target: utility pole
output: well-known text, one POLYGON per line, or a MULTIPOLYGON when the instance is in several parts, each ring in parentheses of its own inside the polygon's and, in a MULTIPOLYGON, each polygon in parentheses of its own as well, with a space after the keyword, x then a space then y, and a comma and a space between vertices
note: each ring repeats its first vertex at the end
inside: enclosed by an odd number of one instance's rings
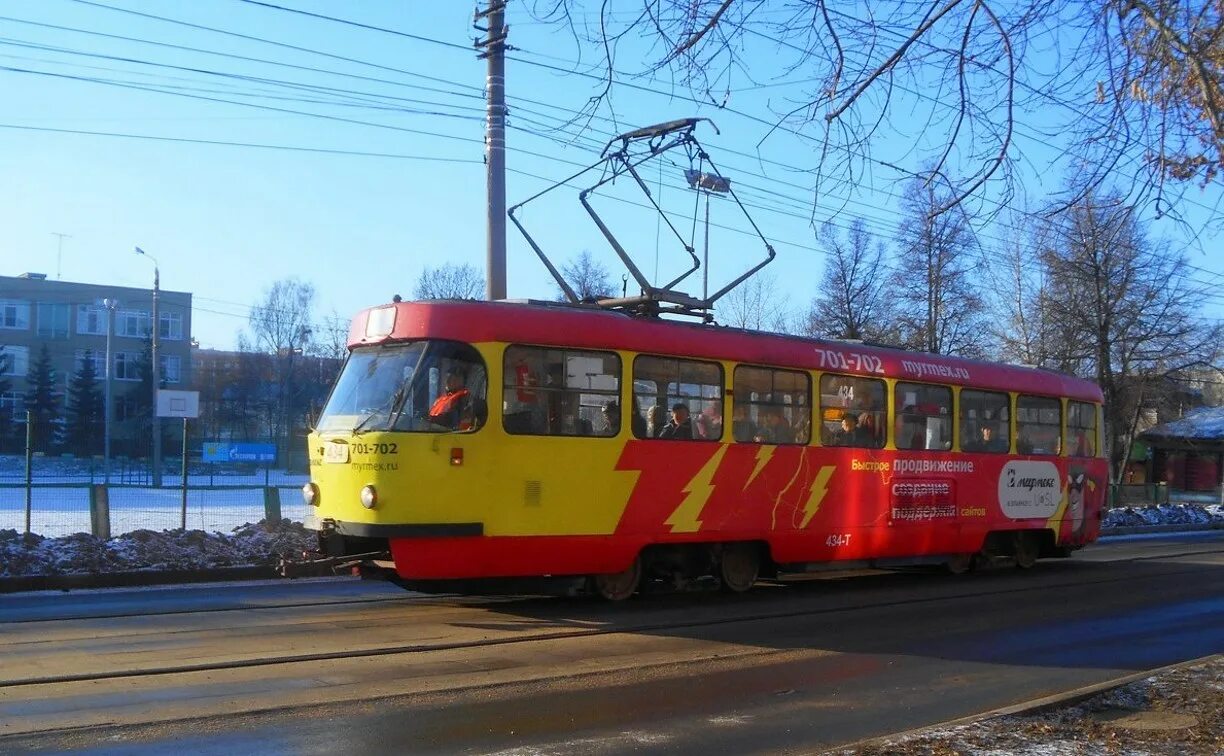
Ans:
POLYGON ((63 241, 66 238, 71 238, 73 236, 57 232, 52 232, 52 235, 58 237, 57 250, 56 280, 62 279, 61 271, 63 241))
POLYGON ((151 422, 152 426, 152 454, 153 460, 152 481, 153 487, 162 487, 161 454, 161 442, 160 419, 157 412, 158 394, 160 387, 159 340, 160 323, 159 318, 159 268, 157 260, 139 247, 135 247, 136 253, 146 257, 154 263, 154 283, 152 295, 152 321, 151 336, 152 380, 153 386, 151 422))
POLYGON ((505 188, 505 53, 508 28, 505 24, 506 0, 488 0, 487 8, 474 12, 474 27, 487 34, 483 39, 477 38, 474 45, 480 52, 477 57, 487 60, 486 157, 487 181, 487 230, 486 293, 489 300, 506 299, 506 211, 505 188), (479 26, 482 20, 487 21, 487 27, 479 26))
POLYGON ((107 312, 106 357, 104 401, 104 468, 105 482, 109 485, 111 474, 111 433, 113 413, 112 384, 114 358, 112 348, 112 341, 114 329, 114 317, 118 301, 112 298, 107 298, 102 301, 107 312))

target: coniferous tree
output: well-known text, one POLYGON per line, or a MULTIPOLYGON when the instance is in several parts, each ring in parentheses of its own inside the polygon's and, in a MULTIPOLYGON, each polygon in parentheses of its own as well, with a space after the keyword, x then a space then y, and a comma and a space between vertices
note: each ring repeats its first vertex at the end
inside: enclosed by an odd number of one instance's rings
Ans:
POLYGON ((35 451, 47 452, 53 439, 53 424, 58 419, 60 396, 55 390, 56 374, 47 345, 43 344, 38 357, 31 366, 28 376, 30 388, 25 397, 25 404, 31 415, 32 427, 32 444, 35 451))
POLYGON ((103 396, 91 352, 87 350, 80 367, 72 377, 69 385, 67 405, 68 416, 67 433, 69 445, 77 454, 92 454, 100 451, 103 420, 103 396))

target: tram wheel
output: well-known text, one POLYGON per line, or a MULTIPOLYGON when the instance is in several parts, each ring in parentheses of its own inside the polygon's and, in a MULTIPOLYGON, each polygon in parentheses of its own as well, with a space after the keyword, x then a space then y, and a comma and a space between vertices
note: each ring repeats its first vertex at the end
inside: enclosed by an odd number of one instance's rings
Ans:
POLYGON ((1030 569, 1037 563, 1039 546, 1035 538, 1030 537, 1028 533, 1016 533, 1013 548, 1013 554, 1017 567, 1021 569, 1030 569))
POLYGON ((975 555, 970 553, 964 554, 957 554, 944 563, 945 569, 950 573, 956 575, 964 574, 970 571, 974 564, 975 555))
POLYGON ((591 577, 592 590, 605 600, 612 601, 621 601, 629 598, 637 591, 642 577, 642 566, 640 557, 636 557, 627 569, 618 573, 595 575, 591 577))
POLYGON ((746 592, 753 587, 759 575, 761 564, 760 551, 754 544, 730 544, 724 548, 719 564, 719 569, 722 589, 727 592, 736 593, 746 592))

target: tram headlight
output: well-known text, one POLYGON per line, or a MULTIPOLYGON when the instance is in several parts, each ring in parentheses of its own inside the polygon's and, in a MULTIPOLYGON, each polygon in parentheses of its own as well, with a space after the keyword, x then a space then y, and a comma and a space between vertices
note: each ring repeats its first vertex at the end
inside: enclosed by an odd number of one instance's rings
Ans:
POLYGON ((309 506, 319 506, 319 494, 318 487, 312 482, 308 482, 302 486, 302 495, 304 503, 309 506))
POLYGON ((377 503, 377 493, 375 487, 371 484, 363 487, 360 492, 360 499, 363 506, 368 509, 373 509, 377 503))

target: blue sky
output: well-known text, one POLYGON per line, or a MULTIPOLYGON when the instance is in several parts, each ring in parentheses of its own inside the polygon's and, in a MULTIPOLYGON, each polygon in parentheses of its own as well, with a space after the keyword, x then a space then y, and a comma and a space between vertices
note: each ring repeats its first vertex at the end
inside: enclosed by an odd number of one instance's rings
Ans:
MULTIPOLYGON (((308 71, 0 20, 0 66, 58 74, 50 76, 0 70, 1 125, 280 145, 446 159, 442 161, 271 150, 0 128, 0 274, 34 270, 56 275, 56 232, 67 234, 61 265, 64 280, 148 286, 151 270, 131 249, 137 244, 160 259, 163 287, 195 293, 194 335, 204 346, 231 348, 249 307, 274 280, 297 275, 318 288, 317 315, 351 312, 411 291, 422 267, 449 261, 483 266, 485 253, 482 124, 484 65, 471 51, 341 25, 229 0, 99 0, 105 4, 282 42, 359 61, 351 62, 127 14, 69 0, 2 0, 0 16, 319 69, 308 71), (249 104, 245 106, 81 81, 88 76, 249 104), (322 92, 208 75, 207 70, 335 88, 322 92), (256 108, 250 104, 325 115, 327 119, 256 108), (148 67, 137 61, 151 61, 195 70, 148 67)), ((713 156, 733 179, 780 256, 771 269, 785 300, 802 304, 813 296, 823 263, 809 222, 864 216, 874 233, 895 234, 897 176, 877 169, 826 193, 813 210, 808 169, 815 164, 815 143, 784 132, 772 134, 753 159, 774 111, 785 108, 803 89, 778 85, 755 91, 747 80, 732 80, 729 105, 759 121, 666 95, 689 92, 664 80, 624 79, 662 93, 616 88, 612 99, 623 128, 692 115, 710 115, 722 132, 698 131, 713 156)), ((511 113, 508 198, 512 205, 546 186, 528 174, 558 179, 595 159, 590 147, 616 128, 600 119, 576 139, 566 121, 595 91, 598 81, 545 68, 573 69, 580 50, 566 33, 532 21, 522 2, 512 0, 509 15, 516 60, 507 63, 511 113)), ((465 46, 472 40, 470 2, 432 2, 284 0, 279 3, 465 46)), ((526 222, 561 259, 588 248, 610 264, 612 258, 570 190, 528 209, 526 222)), ((651 274, 658 249, 660 278, 683 261, 654 216, 626 203, 606 202, 609 217, 651 274)), ((512 228, 509 232, 509 295, 548 298, 553 289, 542 266, 512 228)), ((712 284, 725 279, 764 253, 759 242, 744 234, 717 227, 712 234, 712 284)), ((801 73, 782 74, 791 52, 764 39, 749 39, 744 52, 761 81, 802 79, 801 73)), ((652 172, 678 221, 692 212, 692 199, 681 186, 682 160, 652 172)), ((1058 179, 1040 170, 1046 148, 1030 135, 1017 142, 1036 169, 1027 169, 1026 190, 1034 197, 1058 189, 1058 179)), ((1211 238, 1189 251, 1199 280, 1224 282, 1224 253, 1211 238)), ((616 67, 640 72, 646 49, 627 44, 616 67)), ((906 108, 916 104, 903 96, 894 101, 894 131, 906 137, 906 108)), ((1207 192, 1186 212, 1198 224, 1219 197, 1207 192)), ((918 157, 898 147, 874 157, 916 165, 918 157)), ((716 211, 715 223, 746 230, 742 217, 716 211)), ((1224 297, 1205 303, 1208 314, 1224 317, 1224 297)), ((1179 229, 1167 223, 1153 229, 1182 244, 1179 229)), ((981 229, 987 247, 1006 232, 994 226, 981 229)), ((640 202, 622 183, 612 193, 640 202)))

